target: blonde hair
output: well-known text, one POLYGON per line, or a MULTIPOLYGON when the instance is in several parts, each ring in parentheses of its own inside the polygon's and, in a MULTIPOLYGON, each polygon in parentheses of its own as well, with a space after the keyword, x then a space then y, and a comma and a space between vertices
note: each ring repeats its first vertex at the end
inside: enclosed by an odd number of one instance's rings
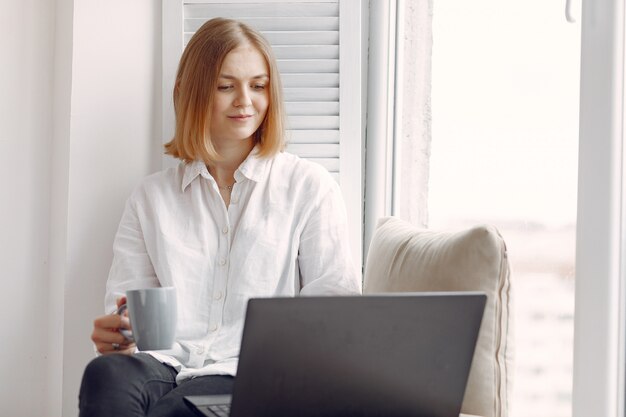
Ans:
POLYGON ((212 103, 217 87, 217 83, 222 64, 227 54, 239 46, 247 43, 253 46, 264 56, 269 72, 269 81, 268 86, 269 104, 265 118, 253 136, 255 143, 259 145, 259 156, 272 156, 283 150, 285 143, 285 128, 282 89, 278 68, 270 45, 262 35, 245 24, 231 19, 216 18, 208 21, 194 34, 184 51, 179 64, 173 94, 176 123, 174 138, 165 145, 165 153, 188 162, 195 160, 202 160, 206 162, 216 161, 221 159, 212 142, 210 133, 212 103))

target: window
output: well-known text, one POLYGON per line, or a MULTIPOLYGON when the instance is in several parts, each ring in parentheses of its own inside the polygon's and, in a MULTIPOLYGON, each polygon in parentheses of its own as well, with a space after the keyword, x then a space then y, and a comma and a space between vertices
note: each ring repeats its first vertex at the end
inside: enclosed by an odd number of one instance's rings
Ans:
POLYGON ((580 25, 565 21, 562 4, 548 4, 539 0, 519 4, 486 0, 479 2, 451 1, 434 3, 433 19, 432 98, 432 136, 429 190, 429 226, 436 229, 457 229, 484 222, 497 226, 507 243, 512 272, 514 294, 516 347, 514 381, 510 412, 512 417, 568 417, 572 415, 575 246, 576 232, 580 25))
MULTIPOLYGON (((492 222, 500 228, 510 245, 518 308, 518 352, 514 417, 570 415, 573 407, 573 417, 624 415, 624 358, 623 306, 624 302, 623 265, 623 168, 624 0, 583 1, 582 47, 580 24, 565 24, 562 4, 534 0, 520 4, 487 0, 480 2, 433 2, 433 66, 432 99, 433 123, 428 202, 431 228, 457 227, 476 221, 492 222), (547 310, 535 296, 546 291, 534 284, 548 285, 554 291, 546 301, 560 300, 560 311, 547 310), (582 50, 580 152, 577 156, 579 62, 582 50), (575 321, 577 337, 572 341, 573 274, 576 278, 575 321), (541 343, 552 352, 530 361, 541 343), (537 332, 555 328, 551 325, 562 326, 544 337, 537 332), (559 383, 545 384, 551 378, 558 378, 559 383), (542 325, 524 327, 524 321, 542 325), (576 270, 572 261, 576 244, 576 270), (542 258, 527 260, 539 252, 542 258), (537 406, 525 411, 521 405, 537 406), (451 54, 448 62, 441 54, 451 54)), ((284 10, 285 3, 338 5, 340 40, 353 35, 359 57, 357 66, 345 71, 340 43, 340 77, 349 75, 350 88, 340 79, 340 131, 338 179, 346 196, 352 223, 354 255, 360 255, 362 205, 366 205, 365 244, 377 217, 399 211, 392 199, 392 148, 388 139, 393 136, 394 66, 396 62, 394 39, 396 7, 410 0, 364 2, 339 0, 317 1, 181 1, 164 0, 163 55, 164 98, 171 96, 171 84, 183 43, 183 9, 201 4, 226 5, 263 4, 269 9, 284 10), (362 106, 363 59, 369 47, 368 119, 368 170, 363 174, 363 118, 351 125, 343 125, 342 97, 358 94, 362 106), (370 45, 360 41, 369 18, 370 45), (352 134, 357 137, 347 152, 343 150, 352 134), (362 177, 367 177, 367 191, 364 202, 362 177), (375 110, 372 103, 377 101, 385 103, 375 110), (379 161, 371 164, 370 157, 379 155, 379 161), (357 176, 344 180, 349 171, 357 176), (341 131, 344 127, 352 132, 347 136, 341 131)), ((171 101, 164 100, 164 140, 171 136, 172 116, 171 101)), ((337 149, 336 139, 318 146, 322 153, 303 156, 325 158, 337 149)))

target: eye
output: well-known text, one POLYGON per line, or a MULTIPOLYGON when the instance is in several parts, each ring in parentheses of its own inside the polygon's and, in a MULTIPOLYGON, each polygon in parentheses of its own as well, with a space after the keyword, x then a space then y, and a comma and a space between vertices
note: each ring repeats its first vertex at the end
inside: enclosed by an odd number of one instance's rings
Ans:
POLYGON ((233 86, 234 85, 218 85, 217 89, 219 90, 217 91, 228 91, 232 90, 233 86))
POLYGON ((261 83, 257 83, 259 84, 255 84, 251 87, 255 90, 257 90, 261 91, 265 89, 266 85, 261 83))

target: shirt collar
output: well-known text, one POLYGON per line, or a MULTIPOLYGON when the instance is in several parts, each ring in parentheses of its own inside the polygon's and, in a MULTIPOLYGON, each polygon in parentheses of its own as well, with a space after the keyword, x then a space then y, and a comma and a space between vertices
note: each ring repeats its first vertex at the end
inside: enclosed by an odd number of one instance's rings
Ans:
POLYGON ((246 159, 244 160, 235 173, 235 178, 238 182, 244 178, 257 182, 261 182, 267 175, 267 167, 270 160, 269 158, 265 158, 258 155, 260 151, 259 145, 255 145, 255 146, 246 159))
POLYGON ((204 162, 200 160, 196 160, 185 164, 184 173, 181 186, 183 192, 192 181, 200 175, 206 178, 210 176, 207 168, 204 162))
MULTIPOLYGON (((236 171, 234 175, 236 181, 240 182, 245 178, 257 182, 264 180, 267 175, 267 171, 270 158, 259 157, 258 154, 260 150, 257 144, 236 171)), ((199 176, 206 178, 211 178, 207 168, 204 162, 200 160, 195 160, 185 165, 181 187, 184 192, 188 185, 192 182, 199 176)))

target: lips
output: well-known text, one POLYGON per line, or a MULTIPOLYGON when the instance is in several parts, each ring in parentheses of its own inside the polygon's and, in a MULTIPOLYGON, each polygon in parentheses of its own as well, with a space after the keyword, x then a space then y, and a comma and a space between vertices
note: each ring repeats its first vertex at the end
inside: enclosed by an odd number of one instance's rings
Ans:
POLYGON ((243 115, 236 115, 228 116, 229 118, 237 120, 245 120, 253 117, 253 115, 249 115, 245 114, 243 115))

